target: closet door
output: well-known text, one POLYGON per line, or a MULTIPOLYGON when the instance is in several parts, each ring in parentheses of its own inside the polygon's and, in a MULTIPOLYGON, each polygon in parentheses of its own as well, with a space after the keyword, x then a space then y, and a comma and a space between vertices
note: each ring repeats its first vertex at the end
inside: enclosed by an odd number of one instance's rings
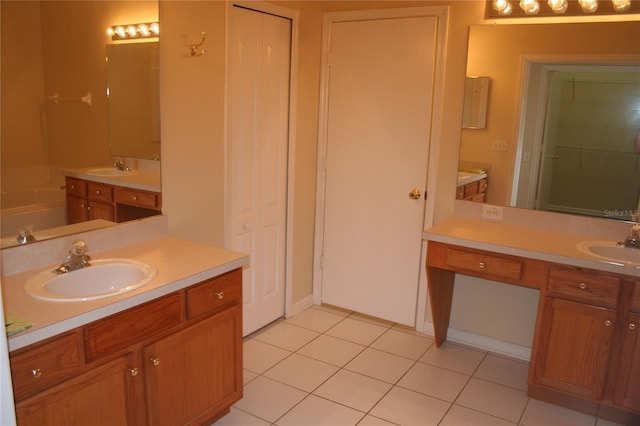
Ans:
POLYGON ((243 274, 243 291, 244 303, 243 331, 246 335, 284 315, 285 283, 287 160, 289 117, 289 103, 291 24, 289 19, 234 6, 230 13, 230 35, 228 64, 228 118, 227 127, 229 170, 228 174, 230 211, 229 224, 230 228, 228 248, 250 254, 250 262, 243 274))

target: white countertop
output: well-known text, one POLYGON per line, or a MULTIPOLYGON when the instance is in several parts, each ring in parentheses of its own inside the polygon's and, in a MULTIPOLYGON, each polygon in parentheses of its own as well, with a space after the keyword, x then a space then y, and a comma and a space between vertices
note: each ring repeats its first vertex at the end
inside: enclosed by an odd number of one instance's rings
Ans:
POLYGON ((587 241, 611 241, 592 236, 524 226, 472 218, 454 216, 424 231, 423 239, 441 242, 495 252, 588 268, 640 277, 640 268, 613 262, 588 254, 578 249, 578 244, 587 241))
POLYGON ((459 170, 457 180, 457 188, 466 184, 478 181, 487 177, 489 175, 486 173, 476 173, 460 171, 459 170))
MULTIPOLYGON (((108 184, 156 192, 161 192, 161 178, 159 172, 140 169, 133 170, 131 174, 107 176, 102 176, 90 174, 89 171, 97 167, 91 167, 89 168, 69 169, 63 170, 63 174, 66 176, 108 184)), ((109 169, 109 166, 104 167, 109 169)))
POLYGON ((8 338, 9 350, 14 350, 86 324, 189 286, 248 264, 248 255, 168 236, 162 236, 119 248, 98 253, 91 253, 92 259, 122 258, 135 259, 148 263, 158 269, 158 274, 152 282, 139 289, 123 295, 85 302, 49 302, 30 297, 23 288, 27 279, 41 271, 56 268, 57 264, 39 268, 2 277, 2 286, 5 314, 10 314, 33 323, 32 327, 8 338))

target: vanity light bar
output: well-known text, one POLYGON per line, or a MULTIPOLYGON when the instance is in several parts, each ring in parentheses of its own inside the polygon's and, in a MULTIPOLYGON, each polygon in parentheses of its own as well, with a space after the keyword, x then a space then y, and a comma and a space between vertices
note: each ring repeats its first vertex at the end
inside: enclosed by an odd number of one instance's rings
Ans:
POLYGON ((159 25, 156 21, 151 23, 130 24, 124 25, 118 25, 108 28, 106 32, 113 40, 119 40, 134 39, 158 37, 160 32, 159 25))
POLYGON ((487 0, 486 14, 487 18, 535 16, 575 16, 587 14, 592 15, 618 14, 619 13, 640 11, 640 0, 525 0, 487 0))

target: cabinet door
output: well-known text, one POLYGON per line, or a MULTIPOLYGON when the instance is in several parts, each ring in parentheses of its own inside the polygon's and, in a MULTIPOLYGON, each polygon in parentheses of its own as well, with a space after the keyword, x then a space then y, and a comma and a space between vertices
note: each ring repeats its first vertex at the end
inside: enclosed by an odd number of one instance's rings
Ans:
POLYGON ((144 348, 144 354, 146 365, 148 416, 151 425, 179 425, 204 422, 227 410, 230 405, 242 397, 242 329, 241 306, 235 306, 144 348))
POLYGON ((68 224, 73 224, 87 221, 89 218, 89 212, 87 208, 87 203, 86 199, 76 197, 67 195, 67 220, 68 224))
POLYGON ((89 219, 93 220, 98 219, 102 219, 111 221, 115 220, 114 208, 112 204, 108 204, 95 202, 89 202, 89 219))
POLYGON ((18 422, 21 426, 86 425, 116 425, 135 424, 136 420, 132 418, 135 405, 134 380, 142 380, 141 375, 132 375, 132 356, 119 358, 38 394, 16 404, 16 414, 18 422))
POLYGON ((620 326, 624 328, 623 339, 622 358, 616 383, 615 398, 615 402, 628 408, 633 409, 637 412, 640 412, 640 314, 630 314, 626 323, 620 326))
POLYGON ((540 344, 535 358, 534 369, 534 383, 579 396, 598 400, 602 397, 610 354, 616 311, 547 297, 545 303, 541 326, 540 344))

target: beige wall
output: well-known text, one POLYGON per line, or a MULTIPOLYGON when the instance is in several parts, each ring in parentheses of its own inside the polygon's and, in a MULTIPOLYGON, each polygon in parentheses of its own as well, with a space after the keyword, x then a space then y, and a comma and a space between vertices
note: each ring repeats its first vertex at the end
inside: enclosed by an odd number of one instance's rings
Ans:
MULTIPOLYGON (((160 1, 160 19, 162 23, 161 70, 163 157, 162 165, 164 210, 169 217, 171 234, 216 245, 224 245, 224 40, 224 4, 220 1, 160 1), (199 58, 186 57, 189 44, 198 40, 201 31, 207 31, 206 55, 199 58)), ((310 1, 275 1, 271 3, 299 11, 296 124, 293 222, 293 256, 292 299, 294 303, 312 294, 313 249, 316 179, 316 163, 322 20, 322 12, 354 9, 444 5, 450 5, 444 89, 440 140, 432 141, 432 151, 439 151, 440 164, 429 173, 438 183, 435 196, 435 216, 438 221, 452 214, 464 84, 468 24, 482 20, 484 3, 455 1, 449 2, 424 1, 420 2, 310 1)))

